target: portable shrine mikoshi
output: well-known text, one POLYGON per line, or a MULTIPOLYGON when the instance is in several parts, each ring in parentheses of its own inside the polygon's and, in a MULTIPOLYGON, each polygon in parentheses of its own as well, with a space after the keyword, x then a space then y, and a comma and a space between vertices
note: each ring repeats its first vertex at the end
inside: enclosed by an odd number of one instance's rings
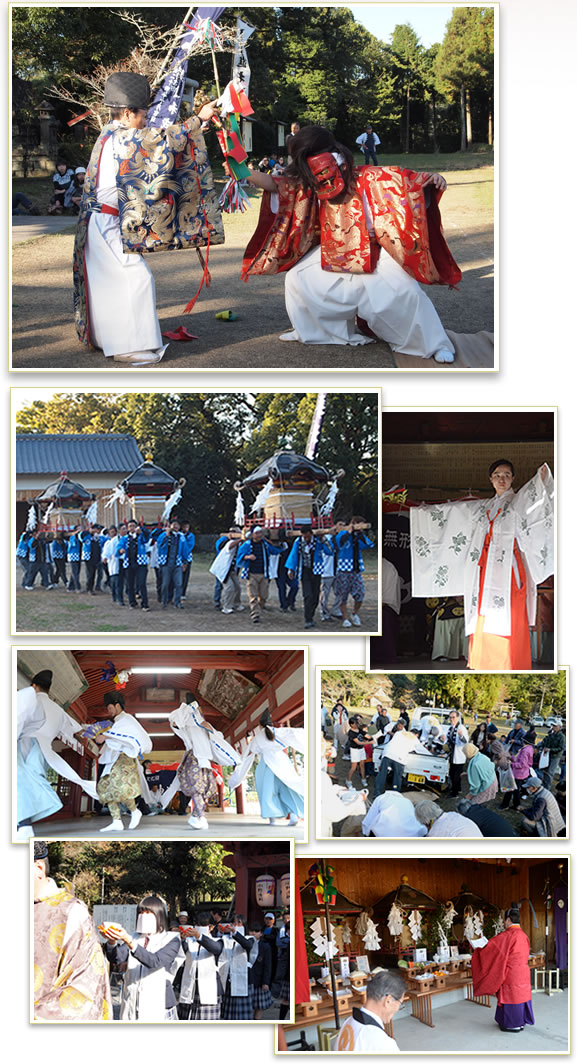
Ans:
POLYGON ((258 466, 249 476, 234 485, 239 497, 244 489, 250 489, 256 496, 243 525, 249 528, 257 524, 267 528, 277 528, 281 526, 287 530, 304 527, 316 530, 329 531, 333 524, 332 512, 337 490, 337 482, 345 473, 341 470, 334 476, 323 466, 304 456, 284 448, 276 453, 258 466))
POLYGON ((181 490, 187 481, 183 478, 177 479, 160 467, 154 464, 151 455, 147 455, 146 460, 123 480, 117 489, 119 500, 128 499, 134 520, 148 524, 155 524, 168 517, 181 498, 181 490))
POLYGON ((415 943, 408 926, 404 924, 400 935, 396 936, 391 933, 388 922, 389 915, 393 905, 407 914, 415 911, 421 915, 434 913, 438 907, 438 902, 422 891, 409 885, 407 876, 403 876, 400 885, 394 890, 389 892, 373 905, 374 920, 382 919, 383 937, 383 946, 385 962, 389 963, 398 959, 412 957, 415 943))
POLYGON ((69 531, 79 524, 94 500, 94 496, 80 484, 69 479, 66 473, 62 473, 57 481, 52 483, 38 496, 32 502, 37 508, 37 526, 40 531, 60 530, 69 531))

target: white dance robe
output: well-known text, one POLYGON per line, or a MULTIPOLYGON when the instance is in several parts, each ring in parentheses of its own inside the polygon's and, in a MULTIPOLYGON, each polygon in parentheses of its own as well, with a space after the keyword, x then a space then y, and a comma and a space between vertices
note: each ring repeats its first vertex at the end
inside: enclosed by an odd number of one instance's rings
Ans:
MULTIPOLYGON (((154 278, 142 255, 133 253, 127 254, 123 252, 119 218, 109 214, 94 213, 90 216, 85 254, 88 306, 92 343, 101 349, 106 357, 122 354, 153 351, 163 353, 165 349, 157 316, 154 278)), ((97 185, 97 198, 99 202, 117 209, 118 203, 112 137, 102 147, 97 185)))
POLYGON ((511 580, 515 578, 516 561, 514 557, 515 541, 522 555, 527 579, 527 615, 530 626, 535 623, 536 605, 536 586, 554 573, 554 483, 549 467, 544 465, 545 477, 541 476, 541 468, 516 494, 512 489, 490 500, 462 501, 422 505, 410 510, 411 535, 412 597, 464 595, 466 633, 471 636, 475 632, 478 615, 484 616, 484 632, 506 637, 511 635, 511 580), (493 532, 488 554, 482 602, 479 603, 480 569, 478 563, 493 519, 493 532))
POLYGON ((323 270, 321 266, 321 249, 320 245, 309 252, 286 273, 285 288, 286 309, 294 332, 283 334, 283 338, 310 344, 343 345, 362 345, 374 342, 356 329, 356 314, 364 319, 376 335, 389 343, 393 351, 428 359, 442 348, 454 352, 454 348, 443 327, 434 305, 416 281, 382 249, 374 273, 339 273, 323 270))
POLYGON ((267 738, 264 728, 258 727, 251 741, 243 753, 243 758, 229 779, 228 784, 231 789, 238 787, 246 777, 256 757, 262 758, 266 765, 281 782, 304 798, 305 782, 304 777, 299 776, 286 752, 289 747, 306 754, 306 737, 304 729, 297 729, 271 726, 270 729, 275 733, 272 741, 267 738))

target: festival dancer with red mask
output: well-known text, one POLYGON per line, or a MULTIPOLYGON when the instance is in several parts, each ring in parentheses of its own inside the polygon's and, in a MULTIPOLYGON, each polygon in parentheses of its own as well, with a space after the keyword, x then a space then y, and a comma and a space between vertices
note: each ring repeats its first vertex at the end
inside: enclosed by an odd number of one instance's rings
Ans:
POLYGON ((394 351, 442 362, 454 362, 454 349, 433 305, 417 283, 456 285, 462 276, 443 238, 438 202, 447 184, 439 174, 419 173, 394 167, 354 166, 353 154, 324 127, 310 126, 297 133, 291 144, 292 163, 280 178, 254 172, 247 180, 265 191, 258 226, 245 252, 242 276, 287 271, 284 298, 293 329, 279 338, 313 344, 359 345, 371 342, 371 337, 386 340, 394 351))

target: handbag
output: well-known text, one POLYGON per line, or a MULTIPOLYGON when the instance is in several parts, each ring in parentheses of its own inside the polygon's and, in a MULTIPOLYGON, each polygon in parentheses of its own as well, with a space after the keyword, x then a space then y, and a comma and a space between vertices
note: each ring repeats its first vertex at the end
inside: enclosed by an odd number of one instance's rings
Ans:
POLYGON ((548 767, 550 759, 550 754, 549 750, 542 750, 539 761, 539 768, 544 768, 548 767))

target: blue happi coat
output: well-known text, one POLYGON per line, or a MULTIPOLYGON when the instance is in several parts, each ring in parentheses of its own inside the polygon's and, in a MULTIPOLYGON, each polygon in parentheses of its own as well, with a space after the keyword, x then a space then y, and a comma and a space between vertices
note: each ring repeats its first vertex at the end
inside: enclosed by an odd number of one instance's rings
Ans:
MULTIPOLYGON (((314 548, 312 562, 312 570, 314 575, 322 575, 323 567, 323 555, 332 555, 334 551, 331 544, 325 543, 324 537, 318 536, 314 538, 314 548)), ((302 536, 295 540, 285 563, 285 568, 290 571, 294 572, 296 576, 300 579, 302 575, 303 563, 301 545, 305 543, 302 536)))
MULTIPOLYGON (((336 546, 338 551, 337 572, 353 572, 354 555, 353 552, 353 534, 347 531, 340 531, 335 538, 336 546)), ((359 571, 363 572, 365 568, 362 553, 366 549, 370 549, 374 547, 374 543, 365 536, 363 532, 358 532, 359 558, 359 571)))

